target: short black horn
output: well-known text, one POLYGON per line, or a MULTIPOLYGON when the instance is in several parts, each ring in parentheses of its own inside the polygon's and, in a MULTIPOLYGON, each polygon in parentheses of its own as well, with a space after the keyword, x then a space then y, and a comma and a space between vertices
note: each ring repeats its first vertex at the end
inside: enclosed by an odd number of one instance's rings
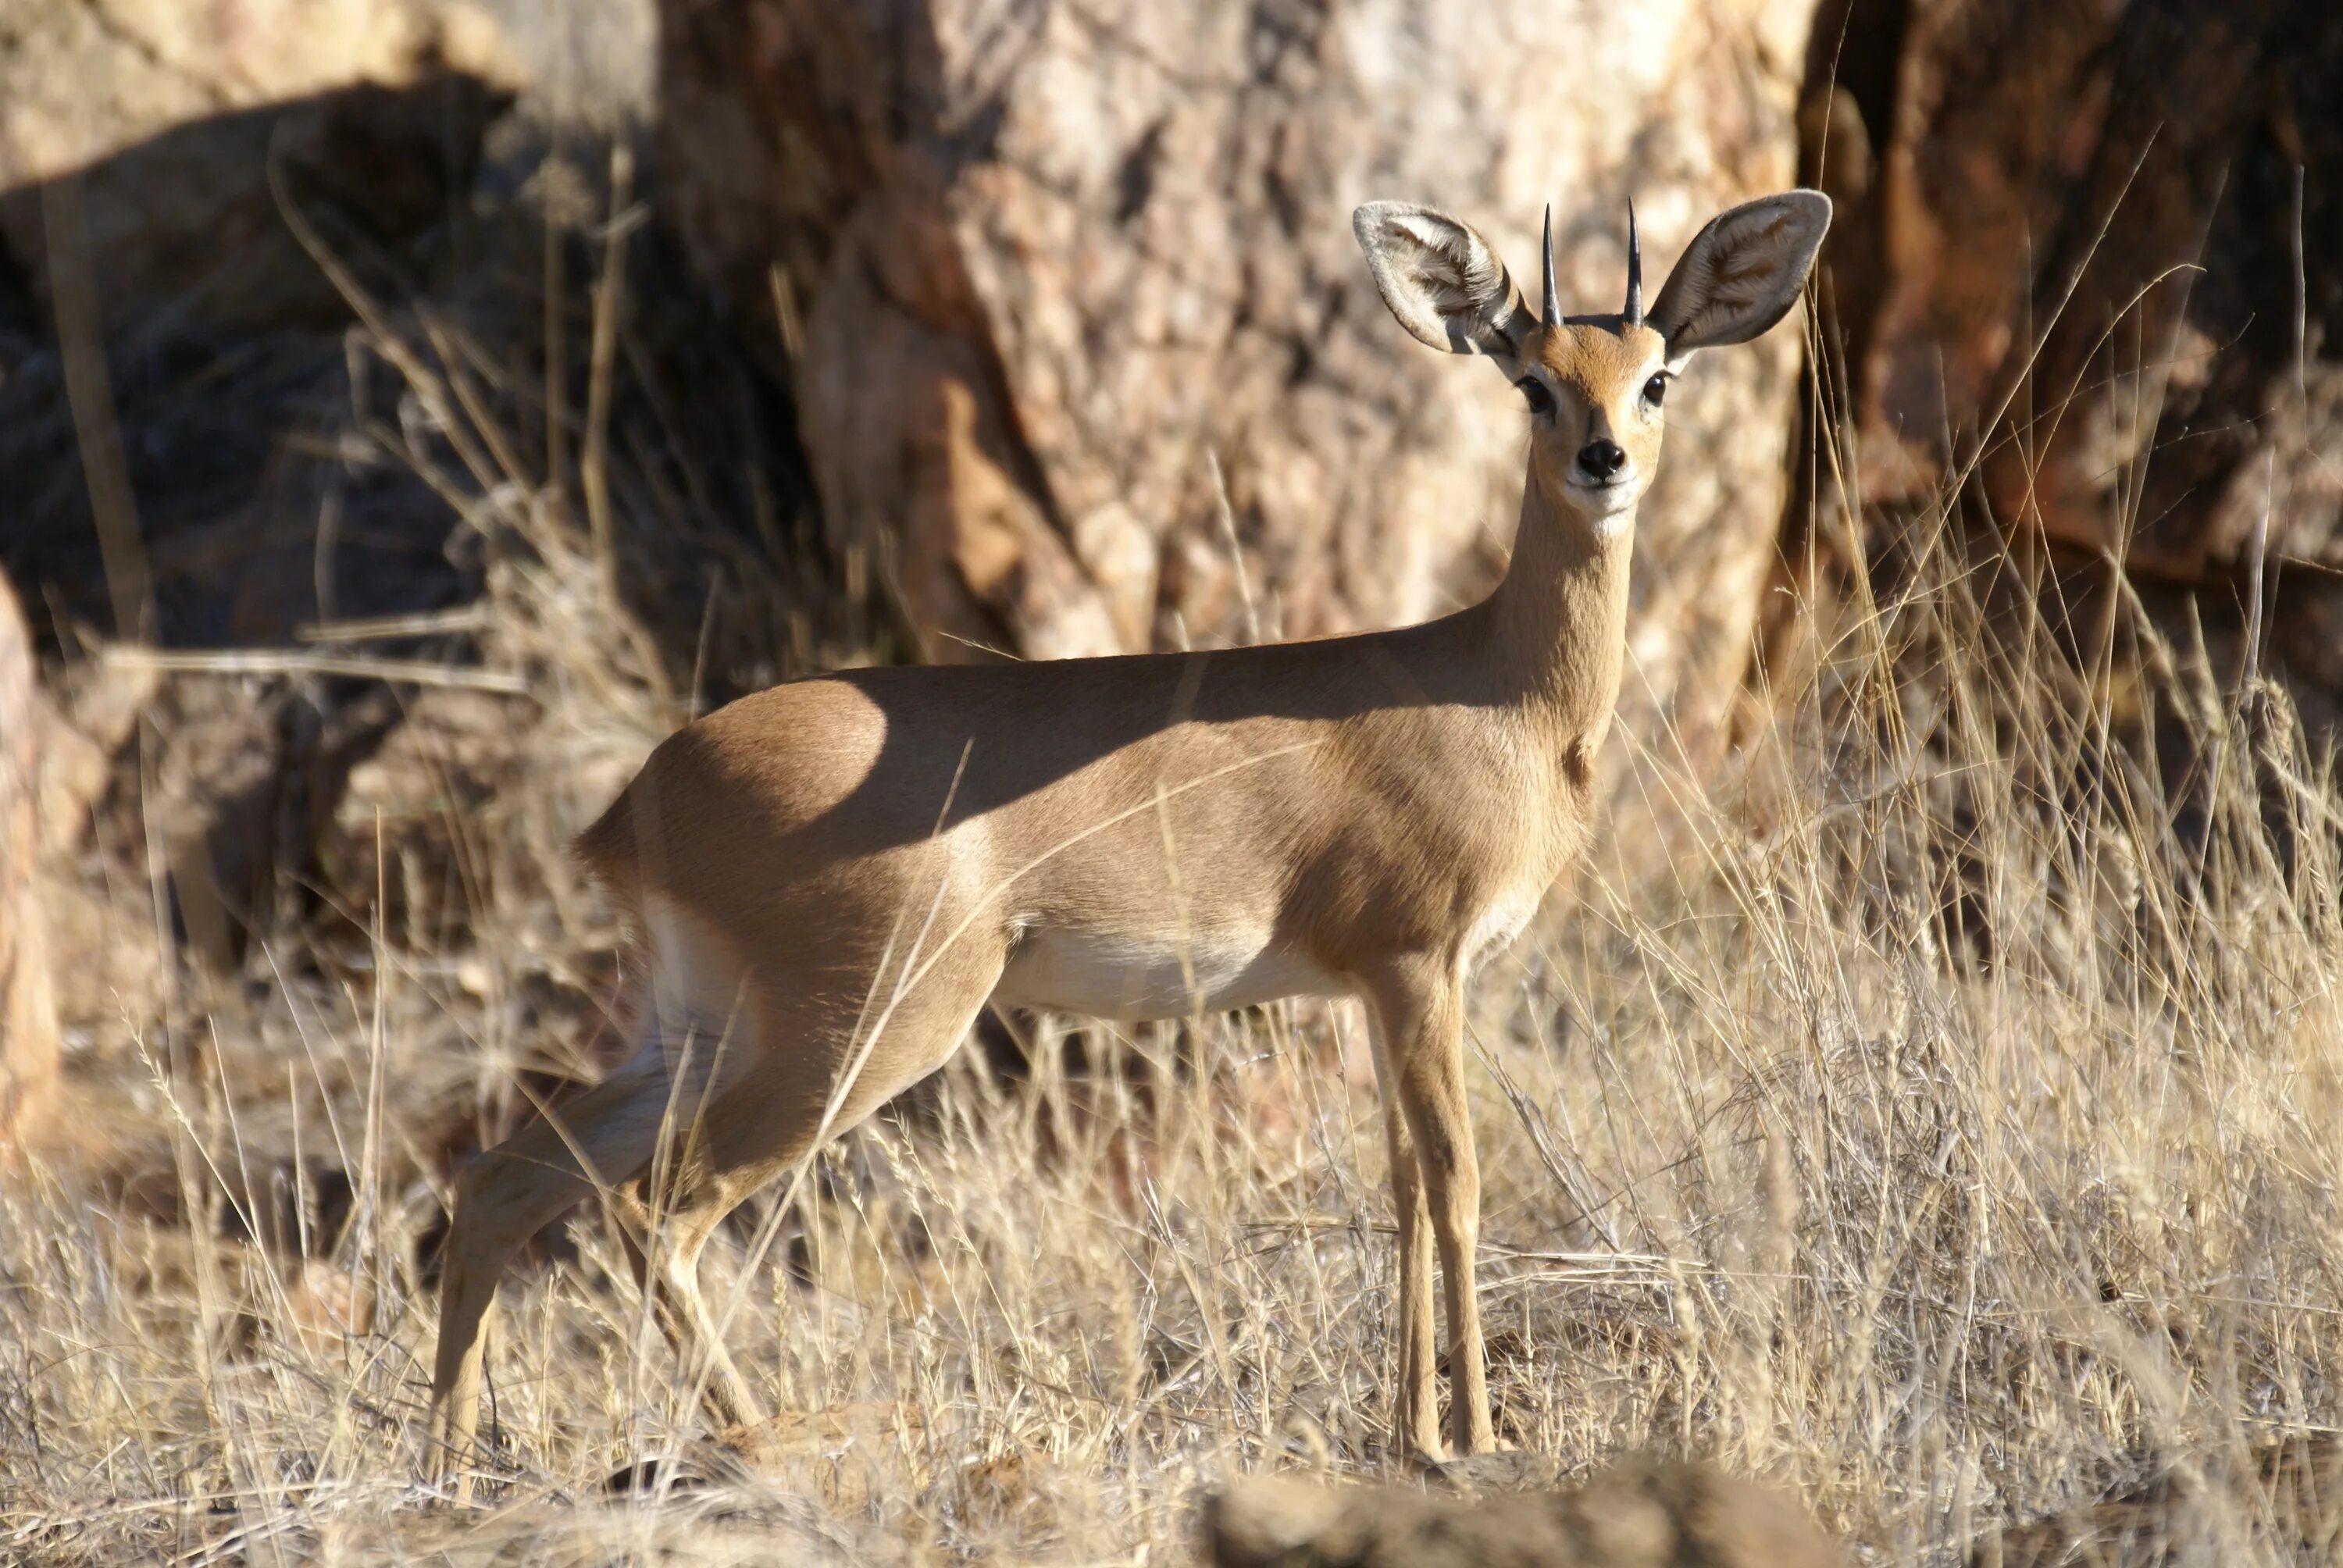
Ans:
POLYGON ((1623 315, 1625 325, 1637 327, 1643 323, 1644 312, 1639 243, 1632 196, 1628 202, 1628 269, 1625 302, 1623 315))
POLYGON ((1563 323, 1555 276, 1554 250, 1551 228, 1551 204, 1545 209, 1544 228, 1543 260, 1544 298, 1542 311, 1542 325, 1548 328, 1557 327, 1563 323))

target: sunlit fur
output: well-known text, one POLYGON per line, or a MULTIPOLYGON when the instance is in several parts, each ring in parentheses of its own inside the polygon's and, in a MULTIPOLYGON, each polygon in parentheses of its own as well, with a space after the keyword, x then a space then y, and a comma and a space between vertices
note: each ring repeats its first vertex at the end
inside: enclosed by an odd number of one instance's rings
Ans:
POLYGON ((1631 515, 1655 475, 1664 428, 1664 406, 1647 396, 1653 376, 1664 374, 1665 342, 1652 327, 1606 319, 1544 329, 1525 344, 1516 377, 1535 377, 1553 400, 1552 412, 1533 417, 1531 478, 1554 507, 1587 519, 1602 531, 1615 532, 1631 515), (1588 444, 1605 438, 1627 453, 1628 465, 1611 486, 1592 488, 1577 466, 1577 456, 1588 444))
POLYGON ((1464 1082, 1462 996, 1473 965, 1515 936, 1591 831, 1595 769, 1621 678, 1634 509, 1655 472, 1663 424, 1645 390, 1663 354, 1672 297, 1705 312, 1715 341, 1738 341, 1776 320, 1803 277, 1815 200, 1788 202, 1783 221, 1705 231, 1643 327, 1611 318, 1540 326, 1486 241, 1445 214, 1403 204, 1367 203, 1353 224, 1378 287, 1400 326, 1431 347, 1487 358, 1544 387, 1511 564, 1488 599, 1429 624, 1355 637, 1206 653, 843 671, 789 683, 738 701, 670 736, 578 846, 639 935, 639 1050, 625 1069, 475 1162, 460 1178, 444 1261, 433 1397, 432 1464, 468 1473, 481 1391, 481 1331, 511 1253, 568 1206, 617 1187, 641 1277, 720 1422, 750 1420, 758 1401, 710 1332, 695 1278, 699 1250, 731 1206, 946 1060, 990 1000, 1133 1020, 1184 1016, 1302 993, 1346 994, 1363 1001, 1377 1056, 1400 1239, 1397 1439, 1422 1455, 1494 1447, 1475 1279, 1481 1183, 1464 1082), (1444 1442, 1438 1414, 1434 1259, 1449 1331, 1453 1399, 1444 1442), (1591 439, 1624 451, 1613 484, 1591 485, 1572 467, 1591 439), (680 1123, 671 1180, 656 1191, 648 1180, 670 1117, 680 1123), (1750 258, 1768 265, 1769 288, 1721 297, 1711 282, 1747 278, 1750 258))

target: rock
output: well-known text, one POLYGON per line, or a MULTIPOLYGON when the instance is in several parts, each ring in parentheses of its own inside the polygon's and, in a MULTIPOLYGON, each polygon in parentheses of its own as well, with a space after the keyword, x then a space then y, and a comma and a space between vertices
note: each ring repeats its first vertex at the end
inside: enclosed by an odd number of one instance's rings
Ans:
MULTIPOLYGON (((666 208, 759 341, 793 357, 798 416, 834 544, 881 566, 927 657, 962 659, 989 646, 1030 658, 1232 640, 1397 624, 1441 613, 1493 581, 1518 507, 1524 441, 1518 396, 1484 366, 1429 357, 1387 319, 1349 232, 1352 206, 1373 196, 1427 200, 1472 218, 1532 277, 1541 208, 1554 205, 1562 286, 1584 309, 1615 309, 1624 288, 1625 200, 1635 197, 1654 275, 1716 207, 1788 181, 1805 0, 1754 0, 1637 14, 1511 7, 1463 28, 1430 0, 1358 9, 1293 4, 1161 8, 1128 0, 1015 13, 980 0, 897 5, 663 0, 659 139, 666 208), (1216 454, 1233 510, 1239 571, 1211 477, 1216 454)), ((1706 729, 1739 678, 1779 518, 1799 345, 1785 332, 1700 367, 1671 404, 1672 446, 1645 515, 1627 701, 1706 729)))
POLYGON ((520 744, 534 712, 514 699, 477 691, 426 689, 403 703, 400 720, 369 756, 351 769, 336 799, 318 858, 337 890, 337 905, 354 921, 375 924, 385 939, 427 951, 444 948, 469 926, 471 898, 489 894, 501 864, 495 847, 507 837, 506 826, 495 814, 499 788, 514 781, 524 758, 520 744))
POLYGON ((135 778, 135 759, 130 750, 141 716, 149 711, 156 695, 160 678, 153 667, 101 658, 85 661, 56 676, 50 700, 41 705, 40 778, 43 860, 55 869, 77 853, 91 835, 96 814, 109 809, 117 769, 129 767, 135 778))
POLYGON ((524 108, 534 122, 595 133, 629 133, 648 123, 653 100, 658 45, 656 0, 478 0, 478 12, 494 19, 496 71, 482 73, 522 85, 524 108))
POLYGON ((2095 1504, 1987 1533, 1971 1544, 1969 1568, 2055 1568, 2066 1563, 2099 1568, 2153 1568, 2239 1562, 2332 1563, 2343 1553, 2343 1445, 2331 1434, 2314 1432, 2168 1471, 2143 1484, 2117 1492, 2095 1504))
POLYGON ((315 1259, 305 1259, 287 1268, 281 1322, 287 1336, 315 1352, 335 1353, 374 1332, 375 1302, 367 1283, 344 1268, 315 1259))
MULTIPOLYGON (((15 972, 30 976, 29 960, 40 961, 38 978, 13 1004, 35 1010, 0 1030, 0 1139, 6 1138, 6 1102, 21 1089, 39 1090, 54 1074, 59 1046, 118 1045, 163 1013, 168 980, 160 962, 150 889, 136 864, 89 853, 94 822, 108 818, 106 838, 137 837, 136 807, 111 797, 116 769, 126 766, 135 778, 136 754, 126 756, 139 713, 156 694, 154 674, 95 661, 72 673, 54 694, 33 681, 34 663, 26 658, 22 695, 8 669, 8 590, 0 581, 0 801, 28 765, 36 789, 16 799, 0 845, 0 977, 9 973, 8 948, 16 944, 15 972)), ((93 1142, 76 1127, 68 1138, 42 1140, 44 1147, 93 1142)))
POLYGON ((1802 1509, 1768 1489, 1694 1464, 1634 1459, 1604 1472, 1581 1487, 1467 1500, 1427 1495, 1414 1489, 1318 1485, 1286 1476, 1252 1477, 1207 1501, 1203 1529, 1211 1561, 1227 1568, 1820 1568, 1845 1561, 1802 1509))
MULTIPOLYGON (((779 1481, 836 1513, 875 1507, 888 1493, 887 1458, 929 1439, 926 1411, 912 1402, 856 1402, 816 1411, 790 1412, 690 1442, 681 1453, 633 1461, 604 1478, 603 1490, 614 1495, 697 1491, 711 1483, 754 1474, 779 1481)), ((991 1491, 1006 1497, 1006 1488, 1023 1480, 1004 1468, 969 1488, 972 1494, 991 1491)))
POLYGON ((7 33, 0 40, 0 188, 24 186, 83 168, 176 126, 365 83, 408 86, 446 69, 508 79, 518 69, 491 13, 468 0, 13 0, 7 33))
MULTIPOLYGON (((70 337, 55 277, 60 266, 85 275, 101 331, 115 345, 132 335, 176 342, 340 325, 349 313, 340 290, 306 249, 287 220, 287 205, 318 232, 327 248, 377 295, 394 292, 397 278, 383 262, 420 231, 447 218, 451 196, 464 189, 483 128, 506 100, 481 77, 436 73, 427 85, 419 61, 395 85, 358 78, 303 97, 218 105, 204 117, 158 129, 95 162, 69 166, 42 181, 0 180, 0 239, 40 317, 55 316, 70 337)), ((0 65, 25 63, 23 49, 0 52, 0 65)), ((127 140, 127 124, 107 127, 127 140)))
POLYGON ((2343 160, 2343 111, 2331 87, 2343 71, 2343 11, 2287 0, 1969 0, 1911 8, 1828 0, 1815 20, 1804 128, 1805 173, 1835 194, 1839 208, 1825 265, 1859 440, 1861 500, 1894 502, 1934 492, 2006 401, 2012 431, 1983 461, 1984 492, 1999 521, 2179 582, 2228 582, 2275 487, 2270 552, 2328 569, 2343 567, 2343 486, 2331 459, 2343 432, 2343 194, 2316 174, 2343 160))
POLYGON ((217 974, 234 974, 256 935, 295 926, 307 904, 337 805, 344 799, 350 772, 392 732, 400 710, 391 693, 379 689, 333 699, 316 681, 196 676, 169 682, 160 697, 154 780, 145 812, 168 864, 173 899, 190 951, 217 974))
POLYGON ((130 1052, 139 1036, 164 1016, 171 997, 172 977, 166 965, 149 885, 135 868, 100 862, 92 866, 54 866, 44 878, 40 897, 45 924, 58 1023, 69 1041, 118 1060, 130 1052))
POLYGON ((379 296, 401 299, 454 248, 483 134, 514 79, 490 20, 460 0, 17 0, 0 31, 0 489, 20 526, 0 534, 0 554, 45 647, 70 644, 73 620, 124 633, 120 617, 152 594, 154 623, 127 634, 198 645, 289 639, 294 620, 368 613, 373 602, 444 561, 444 507, 422 562, 413 526, 381 527, 387 479, 328 438, 353 418, 349 304, 287 224, 297 212, 357 279, 379 296), (334 518, 350 539, 323 550, 294 519, 334 518), (106 504, 113 561, 101 561, 91 487, 106 504), (126 540, 125 518, 136 520, 145 558, 126 540))
POLYGON ((42 917, 38 902, 39 795, 39 699, 28 631, 5 578, 0 576, 0 1157, 37 1128, 44 1103, 53 1089, 58 1060, 58 1039, 42 917))

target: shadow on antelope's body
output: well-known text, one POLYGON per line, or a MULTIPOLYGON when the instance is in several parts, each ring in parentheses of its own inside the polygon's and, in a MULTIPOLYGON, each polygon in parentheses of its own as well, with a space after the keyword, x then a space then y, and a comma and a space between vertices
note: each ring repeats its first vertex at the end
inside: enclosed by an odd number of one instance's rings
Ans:
POLYGON ((1549 235, 1544 308, 1534 312, 1486 241, 1454 217, 1403 203, 1363 206, 1353 226, 1383 297, 1403 327, 1433 347, 1491 358, 1527 401, 1532 433, 1518 532, 1507 574, 1486 601, 1436 621, 1394 631, 1226 652, 840 673, 790 683, 739 701, 670 737, 578 846, 630 919, 646 958, 640 1049, 604 1083, 478 1160, 462 1176, 447 1249, 433 1399, 433 1464, 460 1469, 475 1438, 484 1321, 508 1257, 532 1231, 583 1196, 609 1192, 662 1323, 686 1356, 704 1356, 708 1404, 720 1422, 753 1420, 759 1402, 710 1331, 696 1282, 699 1251, 730 1207, 946 1060, 988 1000, 1120 1020, 1182 1017, 1306 994, 1361 997, 1375 1042, 1400 1229, 1400 1441, 1425 1457, 1493 1447, 1473 1279, 1480 1186, 1463 1079, 1462 989, 1475 962, 1516 934, 1588 831, 1594 768, 1619 682, 1635 512, 1659 460, 1665 387, 1696 349, 1744 341, 1775 324, 1797 297, 1829 218, 1825 197, 1797 190, 1733 207, 1700 231, 1647 313, 1632 239, 1628 300, 1618 315, 1564 317, 1555 297, 1549 235), (1437 1256, 1456 1381, 1446 1442, 1438 1424, 1433 1301, 1437 1256))

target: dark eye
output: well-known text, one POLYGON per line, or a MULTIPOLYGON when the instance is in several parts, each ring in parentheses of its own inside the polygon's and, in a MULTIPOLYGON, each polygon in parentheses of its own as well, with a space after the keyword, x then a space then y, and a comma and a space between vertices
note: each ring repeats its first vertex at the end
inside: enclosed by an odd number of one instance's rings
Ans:
POLYGON ((1535 377, 1524 377, 1515 384, 1523 391, 1531 411, 1534 416, 1543 417, 1551 413, 1554 407, 1550 394, 1535 377))
POLYGON ((1644 401, 1655 407, 1661 406, 1664 397, 1667 377, 1664 372, 1655 372, 1645 384, 1643 392, 1644 401))

